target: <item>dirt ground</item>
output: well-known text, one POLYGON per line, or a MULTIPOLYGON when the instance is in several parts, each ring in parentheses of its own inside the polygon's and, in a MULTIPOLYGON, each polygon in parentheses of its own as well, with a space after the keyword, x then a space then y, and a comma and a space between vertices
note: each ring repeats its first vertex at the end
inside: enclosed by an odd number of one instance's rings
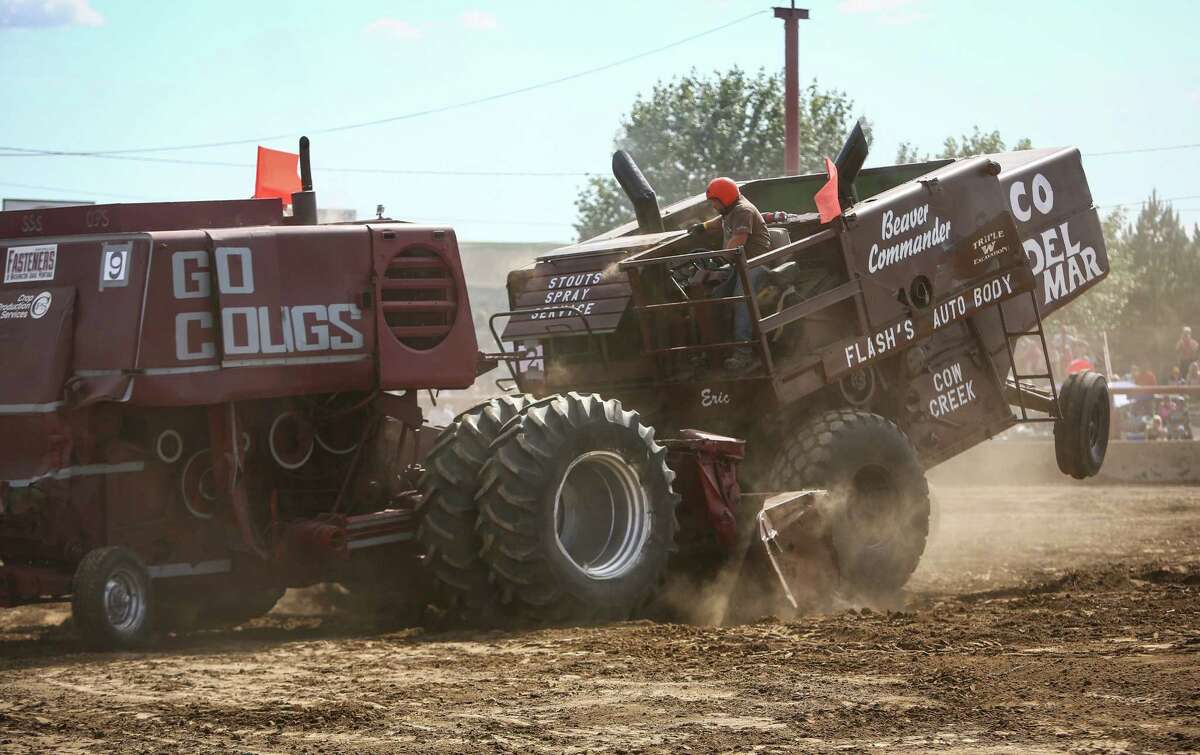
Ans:
POLYGON ((995 753, 1200 751, 1200 487, 959 487, 935 486, 936 530, 900 613, 851 611, 788 622, 773 620, 723 628, 644 622, 510 634, 371 630, 348 617, 275 613, 237 630, 170 639, 150 653, 80 653, 60 624, 67 617, 63 605, 0 611, 0 752, 675 752, 978 751, 995 753))

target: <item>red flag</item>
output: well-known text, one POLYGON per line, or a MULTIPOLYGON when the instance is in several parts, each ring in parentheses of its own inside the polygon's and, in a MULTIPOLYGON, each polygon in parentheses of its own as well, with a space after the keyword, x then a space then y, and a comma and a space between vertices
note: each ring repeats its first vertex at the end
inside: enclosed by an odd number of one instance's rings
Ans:
POLYGON ((258 146, 258 152, 254 199, 276 197, 281 198, 285 206, 292 204, 291 193, 301 191, 301 183, 298 173, 299 155, 258 146))
POLYGON ((825 185, 813 196, 819 215, 821 224, 829 223, 841 213, 841 209, 838 194, 838 175, 836 167, 829 158, 825 158, 825 164, 829 178, 825 185))

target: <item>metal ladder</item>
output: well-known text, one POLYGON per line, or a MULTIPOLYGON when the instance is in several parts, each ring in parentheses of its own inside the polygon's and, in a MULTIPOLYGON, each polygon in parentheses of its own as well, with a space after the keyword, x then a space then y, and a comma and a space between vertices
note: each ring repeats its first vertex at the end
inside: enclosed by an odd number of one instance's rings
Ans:
POLYGON ((1046 340, 1035 288, 1026 292, 1030 298, 1034 314, 1035 326, 1033 330, 1017 331, 1010 331, 1004 312, 1004 305, 1008 302, 1001 302, 997 307, 1010 363, 1010 370, 1012 377, 1011 385, 1016 389, 1017 402, 1020 409, 1022 422, 1055 422, 1056 416, 1040 417, 1030 417, 1023 398, 1026 391, 1032 394, 1042 394, 1041 390, 1035 386, 1021 382, 1034 380, 1045 379, 1049 382, 1051 398, 1055 407, 1059 405, 1057 389, 1052 372, 1050 356, 1046 340), (1037 336, 1040 343, 1046 372, 1025 374, 1019 372, 1012 344, 1015 339, 1027 336, 1037 336))

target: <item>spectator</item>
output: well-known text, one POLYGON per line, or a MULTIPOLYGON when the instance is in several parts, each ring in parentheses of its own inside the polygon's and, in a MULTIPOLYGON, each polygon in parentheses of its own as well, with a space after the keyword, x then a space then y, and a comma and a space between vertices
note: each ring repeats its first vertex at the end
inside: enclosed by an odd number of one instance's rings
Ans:
POLYGON ((1188 367, 1186 380, 1186 384, 1193 385, 1200 385, 1200 361, 1193 361, 1188 367))
POLYGON ((1068 374, 1074 374, 1078 372, 1088 371, 1093 369, 1093 363, 1085 356, 1081 356, 1072 360, 1068 365, 1067 370, 1068 374))
POLYGON ((1145 432, 1146 440, 1154 441, 1166 439, 1166 433, 1161 415, 1155 414, 1147 425, 1145 432))
POLYGON ((1182 385, 1186 382, 1183 378, 1180 366, 1176 365, 1171 367, 1168 385, 1182 385))
POLYGON ((1180 337, 1175 346, 1177 361, 1181 369, 1187 369, 1188 365, 1200 358, 1200 343, 1192 337, 1192 331, 1190 326, 1183 326, 1180 337))
POLYGON ((1132 378, 1135 384, 1149 386, 1157 385, 1157 379, 1154 373, 1148 368, 1139 368, 1134 364, 1131 370, 1132 374, 1132 378))

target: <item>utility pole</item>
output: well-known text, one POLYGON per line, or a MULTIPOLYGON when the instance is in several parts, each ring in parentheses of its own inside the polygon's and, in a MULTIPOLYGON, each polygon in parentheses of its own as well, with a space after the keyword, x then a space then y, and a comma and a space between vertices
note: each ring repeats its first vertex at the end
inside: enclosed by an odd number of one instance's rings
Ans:
POLYGON ((795 0, 791 0, 791 8, 774 7, 774 17, 784 19, 785 40, 785 175, 799 175, 798 126, 798 107, 799 95, 798 72, 798 20, 809 18, 809 10, 795 7, 795 0))

